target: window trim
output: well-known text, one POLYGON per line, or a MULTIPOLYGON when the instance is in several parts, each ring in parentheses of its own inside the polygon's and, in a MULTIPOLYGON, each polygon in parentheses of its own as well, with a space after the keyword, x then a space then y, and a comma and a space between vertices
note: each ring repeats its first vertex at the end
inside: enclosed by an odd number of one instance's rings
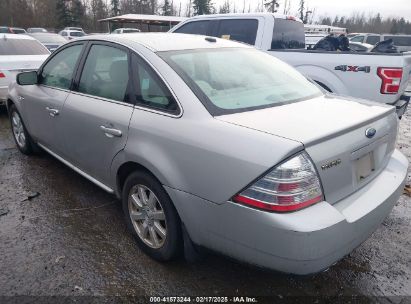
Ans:
POLYGON ((40 81, 41 77, 41 75, 45 66, 57 55, 61 52, 70 47, 77 45, 83 45, 83 47, 78 58, 74 68, 72 76, 70 85, 68 89, 65 89, 38 83, 39 86, 43 86, 45 87, 68 92, 72 91, 73 86, 73 82, 77 73, 81 60, 84 55, 84 52, 87 47, 87 41, 75 41, 77 42, 68 43, 61 46, 58 51, 52 53, 43 63, 38 70, 37 73, 38 80, 40 81))
POLYGON ((145 110, 156 113, 178 118, 182 116, 183 110, 180 103, 176 97, 176 95, 168 84, 158 71, 158 70, 154 68, 152 64, 151 64, 140 55, 135 52, 132 52, 132 59, 131 63, 134 88, 133 93, 133 98, 135 102, 135 108, 145 110), (162 85, 168 92, 177 106, 177 111, 168 111, 157 107, 145 105, 139 102, 136 97, 136 92, 140 91, 138 71, 133 59, 133 54, 137 60, 142 61, 151 72, 158 77, 162 85))
POLYGON ((72 85, 72 93, 78 95, 84 96, 110 102, 129 105, 135 105, 134 99, 129 96, 132 96, 131 92, 134 91, 133 87, 131 63, 131 53, 129 48, 120 44, 102 40, 87 40, 87 45, 82 56, 73 80, 72 85), (107 98, 78 91, 80 81, 85 65, 87 59, 93 45, 101 45, 116 48, 123 51, 127 54, 128 66, 128 75, 129 79, 124 98, 122 101, 107 98))

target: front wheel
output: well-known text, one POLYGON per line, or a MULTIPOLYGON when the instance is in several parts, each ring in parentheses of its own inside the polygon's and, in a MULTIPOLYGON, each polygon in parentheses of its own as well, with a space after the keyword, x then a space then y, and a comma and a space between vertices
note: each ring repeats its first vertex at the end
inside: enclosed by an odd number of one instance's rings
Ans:
POLYGON ((19 150, 24 154, 28 155, 33 154, 36 145, 31 139, 25 127, 22 119, 15 105, 11 105, 9 109, 9 117, 12 131, 14 139, 19 150))
POLYGON ((124 211, 127 224, 134 236, 138 245, 146 254, 155 259, 161 261, 167 261, 176 257, 180 252, 182 247, 181 224, 177 213, 168 195, 160 183, 150 174, 142 171, 138 171, 131 174, 127 179, 123 188, 122 201, 124 211))

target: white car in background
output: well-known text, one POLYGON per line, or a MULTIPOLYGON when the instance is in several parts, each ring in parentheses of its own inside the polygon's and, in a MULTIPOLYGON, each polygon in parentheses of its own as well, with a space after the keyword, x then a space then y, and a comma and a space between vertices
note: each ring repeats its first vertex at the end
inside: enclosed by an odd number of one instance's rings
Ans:
POLYGON ((63 30, 59 32, 59 35, 63 36, 64 38, 68 40, 72 40, 77 38, 82 37, 86 35, 83 31, 71 30, 63 30))
POLYGON ((17 74, 23 71, 37 70, 49 55, 50 53, 47 48, 34 38, 26 35, 4 34, 0 34, 0 105, 5 105, 9 84, 15 81, 17 74))

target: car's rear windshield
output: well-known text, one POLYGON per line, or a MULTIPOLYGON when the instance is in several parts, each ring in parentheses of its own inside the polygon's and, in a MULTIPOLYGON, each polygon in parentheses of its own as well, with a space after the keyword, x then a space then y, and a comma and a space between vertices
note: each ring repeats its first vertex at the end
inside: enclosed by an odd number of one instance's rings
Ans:
POLYGON ((124 28, 123 33, 131 33, 140 32, 140 30, 136 29, 125 29, 124 28))
POLYGON ((80 37, 84 36, 84 33, 82 32, 70 32, 70 36, 75 37, 80 37))
POLYGON ((0 36, 0 55, 45 55, 49 54, 48 50, 39 42, 37 40, 21 39, 15 39, 1 38, 0 36))
POLYGON ((273 34, 271 46, 271 49, 305 49, 305 36, 304 27, 303 23, 294 20, 290 20, 278 18, 276 18, 274 24, 273 34))
POLYGON ((31 36, 33 37, 40 41, 42 43, 66 43, 67 41, 66 39, 61 36, 56 34, 38 33, 31 36))
POLYGON ((158 53, 183 79, 213 116, 247 111, 276 106, 307 99, 322 95, 322 91, 292 67, 268 54, 254 49, 234 48, 221 48, 217 49, 210 49, 175 51, 162 52, 158 53))

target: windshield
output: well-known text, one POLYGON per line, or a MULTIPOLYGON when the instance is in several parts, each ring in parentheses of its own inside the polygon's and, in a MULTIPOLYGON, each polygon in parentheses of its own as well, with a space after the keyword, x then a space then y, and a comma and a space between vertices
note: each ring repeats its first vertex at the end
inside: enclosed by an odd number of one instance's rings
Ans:
POLYGON ((275 106, 298 101, 322 95, 322 93, 318 87, 310 82, 296 70, 285 63, 265 53, 254 49, 232 48, 225 49, 208 49, 164 52, 158 54, 183 78, 212 115, 221 115, 246 111, 275 106))
POLYGON ((140 32, 140 30, 136 29, 125 29, 124 28, 123 33, 131 33, 140 32))
POLYGON ((84 36, 84 33, 82 32, 70 32, 70 36, 75 37, 80 37, 84 36))
POLYGON ((49 51, 41 44, 37 40, 25 39, 4 39, 0 38, 0 55, 48 55, 49 51))
POLYGON ((29 28, 28 31, 30 33, 48 33, 46 32, 48 31, 43 28, 29 28))

